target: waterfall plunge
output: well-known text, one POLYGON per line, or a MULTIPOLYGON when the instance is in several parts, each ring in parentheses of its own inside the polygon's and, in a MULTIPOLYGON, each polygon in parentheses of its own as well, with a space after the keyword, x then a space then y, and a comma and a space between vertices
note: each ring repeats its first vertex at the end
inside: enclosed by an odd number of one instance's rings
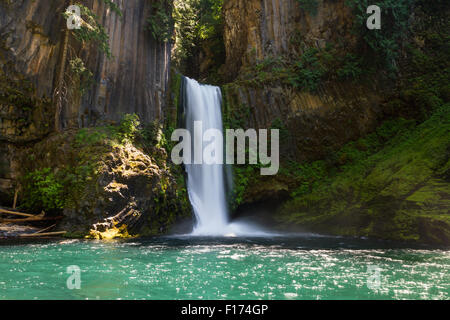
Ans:
MULTIPOLYGON (((226 198, 226 180, 231 181, 230 173, 225 169, 224 165, 209 165, 204 163, 202 164, 186 164, 188 194, 194 211, 197 222, 192 235, 197 236, 265 236, 269 234, 260 231, 256 228, 244 223, 230 223, 226 198)), ((184 77, 183 80, 183 105, 186 129, 191 133, 191 138, 196 137, 194 130, 194 122, 198 121, 202 122, 203 132, 196 136, 202 136, 205 131, 209 129, 216 129, 223 133, 223 127, 221 107, 222 98, 220 88, 208 85, 203 85, 194 80, 184 77)), ((204 144, 219 143, 216 141, 204 144)), ((219 150, 222 144, 220 144, 216 150, 219 150)), ((190 154, 194 155, 194 148, 190 154)), ((191 143, 193 148, 195 143, 191 143)))
MULTIPOLYGON (((197 220, 197 224, 194 230, 194 234, 199 235, 223 235, 224 230, 228 225, 228 215, 227 204, 225 196, 225 173, 223 165, 189 164, 186 165, 187 179, 187 186, 190 200, 197 220)), ((214 129, 223 130, 221 110, 221 93, 218 87, 206 85, 201 85, 196 81, 188 78, 184 78, 186 124, 186 128, 191 133, 191 137, 194 138, 194 121, 202 121, 203 130, 214 129)))

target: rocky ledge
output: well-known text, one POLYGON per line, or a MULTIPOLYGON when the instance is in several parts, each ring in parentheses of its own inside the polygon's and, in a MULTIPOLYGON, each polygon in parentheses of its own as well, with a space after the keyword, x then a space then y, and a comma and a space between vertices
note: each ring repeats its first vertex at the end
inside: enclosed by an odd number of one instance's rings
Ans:
POLYGON ((183 179, 180 179, 180 168, 172 168, 167 165, 167 155, 164 149, 148 143, 137 143, 132 139, 121 140, 111 136, 108 128, 96 128, 70 131, 52 135, 30 148, 23 147, 15 151, 16 157, 20 159, 22 207, 35 211, 45 207, 48 215, 63 213, 64 218, 58 226, 59 230, 67 231, 67 237, 84 237, 102 239, 124 238, 138 236, 149 236, 165 234, 176 221, 190 216, 190 210, 183 179))

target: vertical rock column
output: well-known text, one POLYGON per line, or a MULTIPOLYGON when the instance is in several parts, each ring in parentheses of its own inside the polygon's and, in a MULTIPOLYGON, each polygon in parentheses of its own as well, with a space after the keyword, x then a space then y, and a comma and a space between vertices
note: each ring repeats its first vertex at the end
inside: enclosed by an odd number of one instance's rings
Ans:
POLYGON ((152 6, 155 1, 142 0, 128 1, 116 1, 123 13, 122 17, 107 9, 101 2, 94 0, 93 5, 94 10, 101 17, 106 30, 110 38, 110 46, 113 58, 108 59, 101 53, 94 49, 83 51, 83 55, 94 72, 95 84, 89 92, 81 101, 81 106, 72 111, 72 117, 76 115, 80 126, 95 125, 99 120, 109 120, 118 121, 124 113, 136 113, 146 122, 164 118, 165 97, 168 83, 171 46, 170 42, 163 43, 155 40, 147 29, 147 20, 151 13, 152 6))
MULTIPOLYGON (((123 113, 137 113, 144 122, 165 118, 165 96, 168 84, 171 44, 156 42, 146 27, 154 3, 160 0, 113 0, 123 12, 122 18, 113 12, 100 0, 87 0, 82 2, 96 14, 110 38, 109 44, 113 55, 112 59, 107 59, 95 44, 81 44, 71 35, 70 40, 71 52, 79 56, 94 75, 94 82, 82 96, 69 99, 64 103, 62 113, 62 123, 65 129, 99 125, 107 122, 120 120, 123 113)), ((60 64, 61 46, 66 24, 62 14, 68 2, 61 0, 16 0, 14 1, 0 1, 0 88, 1 94, 12 91, 7 88, 17 81, 21 86, 20 91, 25 93, 27 104, 9 99, 0 99, 0 199, 4 195, 11 194, 16 176, 13 163, 16 158, 14 150, 36 143, 52 133, 54 113, 53 107, 49 101, 53 94, 60 64)), ((70 67, 67 62, 66 71, 70 67)))

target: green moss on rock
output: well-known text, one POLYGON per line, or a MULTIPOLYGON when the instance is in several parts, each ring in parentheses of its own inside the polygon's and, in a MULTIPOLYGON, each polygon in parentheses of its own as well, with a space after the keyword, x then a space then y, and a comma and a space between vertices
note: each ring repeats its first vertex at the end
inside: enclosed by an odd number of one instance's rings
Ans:
MULTIPOLYGON (((31 148, 22 149, 23 176, 46 168, 46 179, 39 179, 45 182, 54 181, 61 187, 57 189, 58 208, 47 206, 47 201, 31 201, 28 208, 33 211, 44 209, 48 212, 57 214, 62 211, 65 217, 58 227, 77 237, 82 235, 99 239, 119 238, 139 236, 152 236, 166 233, 179 218, 189 217, 191 213, 184 187, 184 182, 177 179, 173 173, 175 171, 169 163, 166 151, 153 143, 155 139, 145 140, 140 127, 130 131, 121 126, 117 127, 102 127, 67 131, 62 134, 51 135, 31 148), (125 130, 132 135, 124 134, 125 130)), ((34 200, 48 200, 48 185, 28 183, 26 178, 22 183, 24 194, 35 195, 34 200)))
POLYGON ((449 171, 450 149, 450 105, 441 108, 427 121, 413 129, 400 132, 379 151, 365 158, 357 159, 314 187, 311 191, 299 196, 283 205, 278 213, 278 220, 284 224, 294 224, 309 230, 340 235, 357 236, 366 236, 384 239, 440 244, 450 244, 450 195, 449 180, 445 173, 449 171))

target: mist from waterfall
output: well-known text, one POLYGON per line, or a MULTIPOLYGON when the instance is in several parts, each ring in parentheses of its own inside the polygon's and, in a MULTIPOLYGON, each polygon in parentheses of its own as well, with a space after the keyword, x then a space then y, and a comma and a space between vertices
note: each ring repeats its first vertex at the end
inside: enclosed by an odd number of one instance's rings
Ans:
MULTIPOLYGON (((247 235, 262 236, 268 235, 252 225, 241 223, 230 223, 226 194, 231 191, 231 171, 226 169, 223 164, 195 164, 191 160, 191 164, 185 164, 187 176, 187 187, 189 196, 196 218, 196 223, 192 235, 197 236, 243 236, 247 235)), ((203 133, 210 129, 217 129, 223 134, 222 107, 222 95, 219 87, 200 84, 195 80, 183 77, 183 110, 185 119, 185 127, 191 134, 191 139, 203 137, 203 133), (202 132, 195 134, 194 122, 202 121, 202 132)), ((214 150, 223 150, 223 142, 214 140, 210 142, 203 142, 203 148, 207 145, 216 144, 214 150)), ((191 154, 193 158, 195 153, 193 140, 191 154)))

